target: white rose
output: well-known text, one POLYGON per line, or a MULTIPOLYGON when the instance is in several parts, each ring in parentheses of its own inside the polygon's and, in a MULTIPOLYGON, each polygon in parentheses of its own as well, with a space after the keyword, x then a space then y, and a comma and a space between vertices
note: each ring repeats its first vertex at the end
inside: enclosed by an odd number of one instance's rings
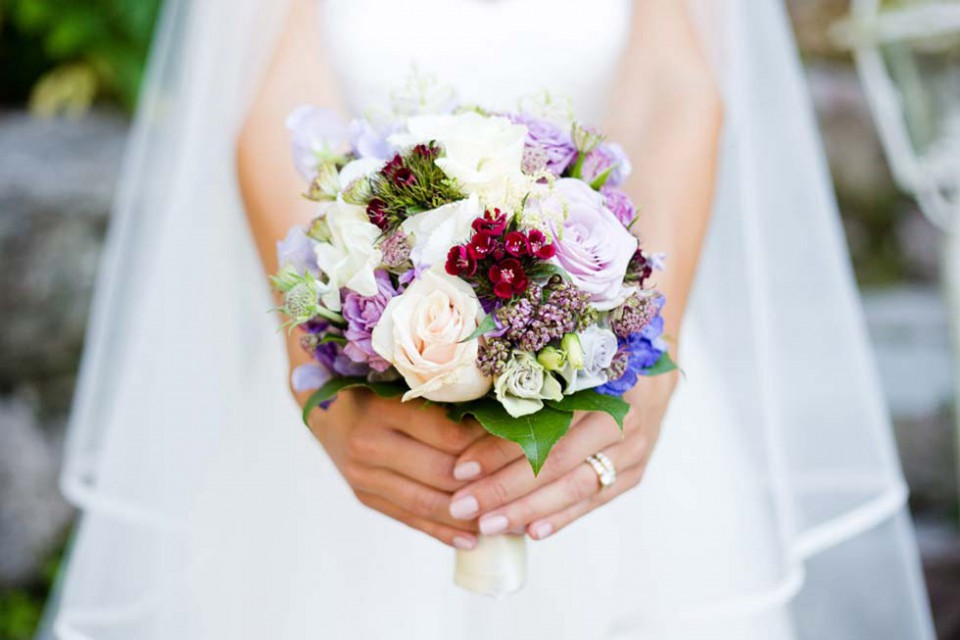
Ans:
POLYGON ((409 133, 392 135, 389 141, 400 148, 434 140, 444 147, 444 157, 438 158, 435 163, 450 177, 456 179, 468 193, 480 195, 487 204, 501 202, 515 191, 515 185, 524 184, 528 182, 521 169, 524 144, 528 132, 525 126, 512 123, 504 117, 486 116, 471 111, 455 115, 438 115, 414 117, 408 121, 409 133))
POLYGON ((430 211, 420 213, 407 219, 402 223, 401 228, 407 235, 413 237, 414 243, 411 252, 411 259, 415 266, 431 266, 443 263, 451 247, 468 241, 472 233, 471 225, 474 219, 482 215, 483 209, 478 198, 474 195, 467 199, 455 202, 430 211))
POLYGON ((372 348, 396 368, 410 387, 403 400, 420 397, 437 402, 465 402, 482 397, 490 390, 491 380, 483 375, 477 366, 478 339, 462 342, 475 331, 484 313, 472 288, 464 281, 446 274, 441 266, 426 272, 400 295, 390 300, 372 334, 372 348))
POLYGON ((564 393, 570 395, 582 390, 598 387, 608 382, 609 377, 606 371, 611 365, 618 348, 617 336, 611 331, 592 324, 578 336, 583 356, 583 367, 575 369, 569 362, 561 372, 567 383, 564 393))
POLYGON ((510 415, 516 418, 535 413, 543 408, 543 399, 562 400, 561 385, 553 375, 546 371, 533 354, 522 352, 515 352, 503 371, 497 378, 494 387, 496 397, 510 415))
POLYGON ((327 294, 323 296, 325 306, 335 311, 340 310, 339 289, 346 287, 363 296, 374 296, 378 291, 374 271, 382 263, 382 254, 375 244, 381 232, 378 227, 370 223, 363 207, 347 204, 339 200, 331 203, 325 208, 324 220, 329 234, 329 239, 316 245, 315 250, 318 268, 327 278, 326 288, 327 294))

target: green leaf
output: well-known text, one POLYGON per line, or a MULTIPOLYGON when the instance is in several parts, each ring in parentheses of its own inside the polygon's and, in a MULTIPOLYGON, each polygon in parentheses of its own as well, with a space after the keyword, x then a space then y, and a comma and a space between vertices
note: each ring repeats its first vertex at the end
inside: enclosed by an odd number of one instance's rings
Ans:
POLYGON ((450 412, 451 418, 458 416, 458 420, 471 413, 489 433, 519 444, 530 463, 536 476, 545 462, 550 451, 556 443, 569 429, 573 416, 572 412, 562 411, 546 406, 536 413, 516 418, 507 413, 499 402, 491 398, 486 398, 467 405, 455 405, 450 412))
POLYGON ((577 411, 585 411, 589 412, 600 411, 608 414, 616 421, 621 430, 623 429, 623 422, 630 408, 629 404, 620 397, 601 394, 591 389, 587 389, 565 397, 559 401, 547 401, 547 405, 557 410, 570 412, 577 411))
POLYGON ((569 273, 559 266, 552 263, 542 262, 529 270, 528 274, 535 278, 541 278, 548 279, 555 275, 560 276, 563 280, 568 282, 570 281, 570 277, 569 273))
POLYGON ((310 396, 303 408, 302 418, 304 423, 308 424, 309 416, 312 411, 323 403, 334 398, 339 392, 353 388, 367 388, 379 396, 386 398, 398 397, 406 391, 406 387, 400 382, 369 382, 365 378, 355 377, 343 377, 330 380, 310 396))
POLYGON ((496 321, 494 315, 492 314, 487 314, 479 324, 476 330, 464 339, 460 341, 461 344, 478 338, 497 329, 496 321))
POLYGON ((671 372, 679 368, 667 352, 664 352, 655 364, 649 369, 644 372, 647 376, 655 376, 671 372))
POLYGON ((326 334, 319 342, 319 344, 335 343, 337 344, 346 345, 348 340, 343 336, 334 334, 326 334))
POLYGON ((591 188, 598 191, 604 186, 615 168, 617 168, 618 164, 614 164, 605 170, 595 178, 590 184, 591 188))

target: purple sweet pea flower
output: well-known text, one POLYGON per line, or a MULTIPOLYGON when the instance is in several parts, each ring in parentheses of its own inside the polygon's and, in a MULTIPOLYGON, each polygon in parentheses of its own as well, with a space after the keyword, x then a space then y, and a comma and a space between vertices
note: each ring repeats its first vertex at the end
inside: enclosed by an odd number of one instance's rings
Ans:
POLYGON ((338 155, 348 150, 348 132, 347 127, 340 117, 330 109, 303 106, 296 109, 286 120, 286 125, 291 135, 292 141, 294 163, 300 174, 307 180, 312 180, 316 175, 318 163, 324 155, 338 155))
POLYGON ((338 344, 334 342, 328 342, 318 346, 314 352, 314 356, 319 363, 328 370, 339 376, 346 377, 366 377, 370 371, 370 367, 362 363, 356 363, 345 354, 342 347, 338 344))
POLYGON ((314 249, 316 242, 309 238, 301 227, 292 227, 283 241, 278 241, 277 246, 278 263, 281 269, 288 266, 292 267, 300 274, 309 273, 315 276, 319 274, 314 249))
POLYGON ((506 117, 514 123, 526 125, 528 131, 526 140, 524 157, 535 156, 542 161, 545 169, 556 176, 560 176, 573 162, 577 156, 577 151, 573 143, 570 132, 549 121, 526 114, 507 114, 506 117))
POLYGON ((619 345, 618 357, 625 359, 624 373, 621 377, 596 388, 596 392, 608 395, 621 396, 635 386, 640 376, 647 375, 650 368, 652 368, 668 349, 668 345, 662 337, 664 326, 663 316, 659 315, 639 332, 626 337, 618 339, 619 345))
POLYGON ((331 377, 329 370, 317 364, 309 363, 297 367, 293 372, 291 378, 292 386, 297 393, 301 393, 307 391, 313 391, 323 386, 331 377))
POLYGON ((605 205, 617 218, 625 227, 629 226, 636 214, 635 208, 626 193, 615 187, 607 185, 605 185, 599 190, 603 196, 605 205))
POLYGON ((343 335, 348 341, 343 350, 344 354, 354 362, 367 364, 376 371, 381 373, 389 369, 391 365, 376 353, 372 346, 371 335, 390 299, 397 295, 387 271, 377 270, 375 274, 379 294, 371 297, 365 297, 348 290, 344 296, 342 314, 348 325, 343 335))
POLYGON ((401 127, 396 123, 390 123, 375 125, 366 119, 358 118, 351 121, 349 128, 349 135, 351 147, 360 158, 386 160, 392 157, 398 150, 388 142, 389 136, 397 132, 401 127))
POLYGON ((606 171, 612 169, 605 184, 613 187, 617 187, 623 184, 632 171, 632 167, 628 157, 620 145, 613 143, 603 143, 588 154, 584 160, 581 170, 581 176, 584 181, 591 183, 606 171))

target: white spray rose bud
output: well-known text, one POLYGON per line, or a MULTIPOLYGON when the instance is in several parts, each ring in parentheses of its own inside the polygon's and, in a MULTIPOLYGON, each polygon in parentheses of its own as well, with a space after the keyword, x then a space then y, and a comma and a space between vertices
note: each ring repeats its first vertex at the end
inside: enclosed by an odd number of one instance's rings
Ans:
POLYGON ((512 417, 519 417, 535 413, 543 408, 543 399, 556 400, 562 399, 562 387, 557 379, 543 367, 531 353, 517 351, 508 362, 504 370, 494 383, 494 390, 497 398, 512 417))
POLYGON ((566 356, 567 363, 574 369, 582 369, 584 366, 584 352, 578 335, 574 333, 568 333, 562 339, 561 346, 566 356))
POLYGON ((551 346, 547 346, 540 351, 537 355, 537 361, 548 371, 553 372, 561 370, 564 366, 566 361, 566 355, 560 350, 551 346))

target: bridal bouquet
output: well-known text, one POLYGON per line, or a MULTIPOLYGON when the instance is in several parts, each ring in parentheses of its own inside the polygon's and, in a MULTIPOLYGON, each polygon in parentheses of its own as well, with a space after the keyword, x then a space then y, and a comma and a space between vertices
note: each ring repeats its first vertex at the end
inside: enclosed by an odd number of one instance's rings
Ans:
POLYGON ((472 415, 489 433, 519 443, 536 474, 578 411, 604 411, 621 425, 630 406, 620 397, 642 377, 674 369, 662 336, 664 297, 648 285, 654 269, 660 268, 663 257, 645 252, 630 230, 636 210, 619 187, 631 168, 620 147, 545 102, 514 112, 494 112, 445 100, 395 100, 391 112, 345 124, 327 110, 303 106, 289 117, 296 165, 309 184, 305 196, 319 205, 310 225, 293 228, 279 246, 280 272, 272 278, 289 326, 302 332, 301 343, 315 361, 294 371, 293 384, 298 391, 315 390, 304 408, 304 420, 318 407, 327 407, 339 391, 358 386, 405 401, 420 398, 446 406, 453 421, 472 415))

